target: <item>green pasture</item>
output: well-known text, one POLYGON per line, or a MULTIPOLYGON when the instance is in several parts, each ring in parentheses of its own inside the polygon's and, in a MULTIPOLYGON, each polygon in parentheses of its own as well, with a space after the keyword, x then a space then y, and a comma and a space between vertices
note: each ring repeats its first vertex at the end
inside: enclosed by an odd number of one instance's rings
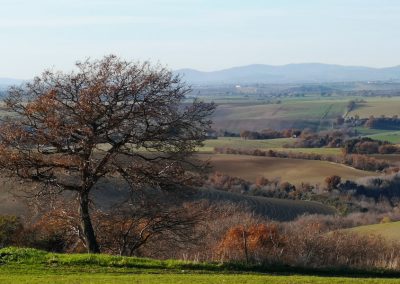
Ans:
POLYGON ((199 152, 213 152, 216 147, 238 148, 243 149, 258 149, 266 151, 270 150, 290 152, 314 153, 318 154, 333 155, 337 155, 341 154, 341 149, 337 148, 287 148, 283 146, 289 145, 295 141, 295 138, 288 138, 268 139, 256 140, 244 139, 236 137, 219 137, 221 138, 215 139, 206 140, 203 147, 199 148, 199 152))

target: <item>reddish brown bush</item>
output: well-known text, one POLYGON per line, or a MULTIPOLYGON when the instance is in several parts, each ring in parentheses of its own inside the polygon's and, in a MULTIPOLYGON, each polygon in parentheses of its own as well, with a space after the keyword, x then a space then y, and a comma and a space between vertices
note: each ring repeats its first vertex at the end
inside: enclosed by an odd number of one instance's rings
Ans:
POLYGON ((248 227, 241 225, 229 229, 224 236, 218 246, 218 251, 222 259, 235 260, 246 260, 246 262, 255 261, 266 260, 266 256, 271 257, 275 255, 285 243, 285 238, 280 233, 276 224, 255 224, 248 227))
POLYGON ((330 191, 334 189, 337 189, 339 184, 341 183, 341 177, 336 175, 332 175, 325 178, 325 182, 327 186, 327 189, 330 191))

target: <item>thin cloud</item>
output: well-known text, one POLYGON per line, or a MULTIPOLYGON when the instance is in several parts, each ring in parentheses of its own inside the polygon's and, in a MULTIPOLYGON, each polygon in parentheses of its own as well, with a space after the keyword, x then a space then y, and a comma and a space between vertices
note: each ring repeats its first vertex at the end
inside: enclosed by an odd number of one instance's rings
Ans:
POLYGON ((71 17, 43 18, 39 19, 35 18, 27 19, 14 19, 0 18, 0 28, 49 28, 72 27, 86 26, 103 25, 113 25, 136 24, 145 24, 160 23, 160 18, 150 17, 126 16, 82 16, 78 17, 71 17))

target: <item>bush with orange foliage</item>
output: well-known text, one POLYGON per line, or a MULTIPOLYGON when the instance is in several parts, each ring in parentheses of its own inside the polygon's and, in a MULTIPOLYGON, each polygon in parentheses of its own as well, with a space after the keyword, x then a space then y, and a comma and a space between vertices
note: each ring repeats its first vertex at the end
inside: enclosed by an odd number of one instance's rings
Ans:
POLYGON ((254 224, 247 227, 240 225, 230 228, 226 233, 218 245, 217 249, 222 260, 237 261, 245 259, 246 262, 253 261, 261 261, 265 262, 268 258, 273 259, 281 253, 286 240, 284 236, 280 233, 276 224, 254 224))
POLYGON ((331 191, 338 188, 338 186, 341 182, 341 177, 337 175, 333 175, 325 178, 325 182, 328 190, 331 191))

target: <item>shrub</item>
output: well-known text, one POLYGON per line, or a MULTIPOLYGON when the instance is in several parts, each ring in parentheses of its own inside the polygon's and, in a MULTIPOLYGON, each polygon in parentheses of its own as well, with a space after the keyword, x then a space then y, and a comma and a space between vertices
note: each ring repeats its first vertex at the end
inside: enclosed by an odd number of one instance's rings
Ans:
POLYGON ((2 248, 6 246, 14 245, 16 240, 17 240, 17 235, 19 235, 23 229, 22 222, 21 224, 20 218, 19 218, 15 216, 0 216, 0 248, 2 248))
POLYGON ((247 227, 240 225, 230 228, 223 237, 217 249, 222 259, 233 260, 243 260, 255 262, 266 261, 266 257, 271 258, 279 254, 280 248, 284 246, 285 239, 280 233, 276 224, 271 223, 269 224, 255 224, 247 227))
POLYGON ((381 224, 388 223, 392 222, 391 218, 387 216, 385 216, 385 218, 384 216, 380 222, 381 224))
POLYGON ((332 191, 333 189, 337 189, 339 184, 341 183, 341 177, 336 175, 332 175, 325 178, 325 182, 329 191, 332 191))

